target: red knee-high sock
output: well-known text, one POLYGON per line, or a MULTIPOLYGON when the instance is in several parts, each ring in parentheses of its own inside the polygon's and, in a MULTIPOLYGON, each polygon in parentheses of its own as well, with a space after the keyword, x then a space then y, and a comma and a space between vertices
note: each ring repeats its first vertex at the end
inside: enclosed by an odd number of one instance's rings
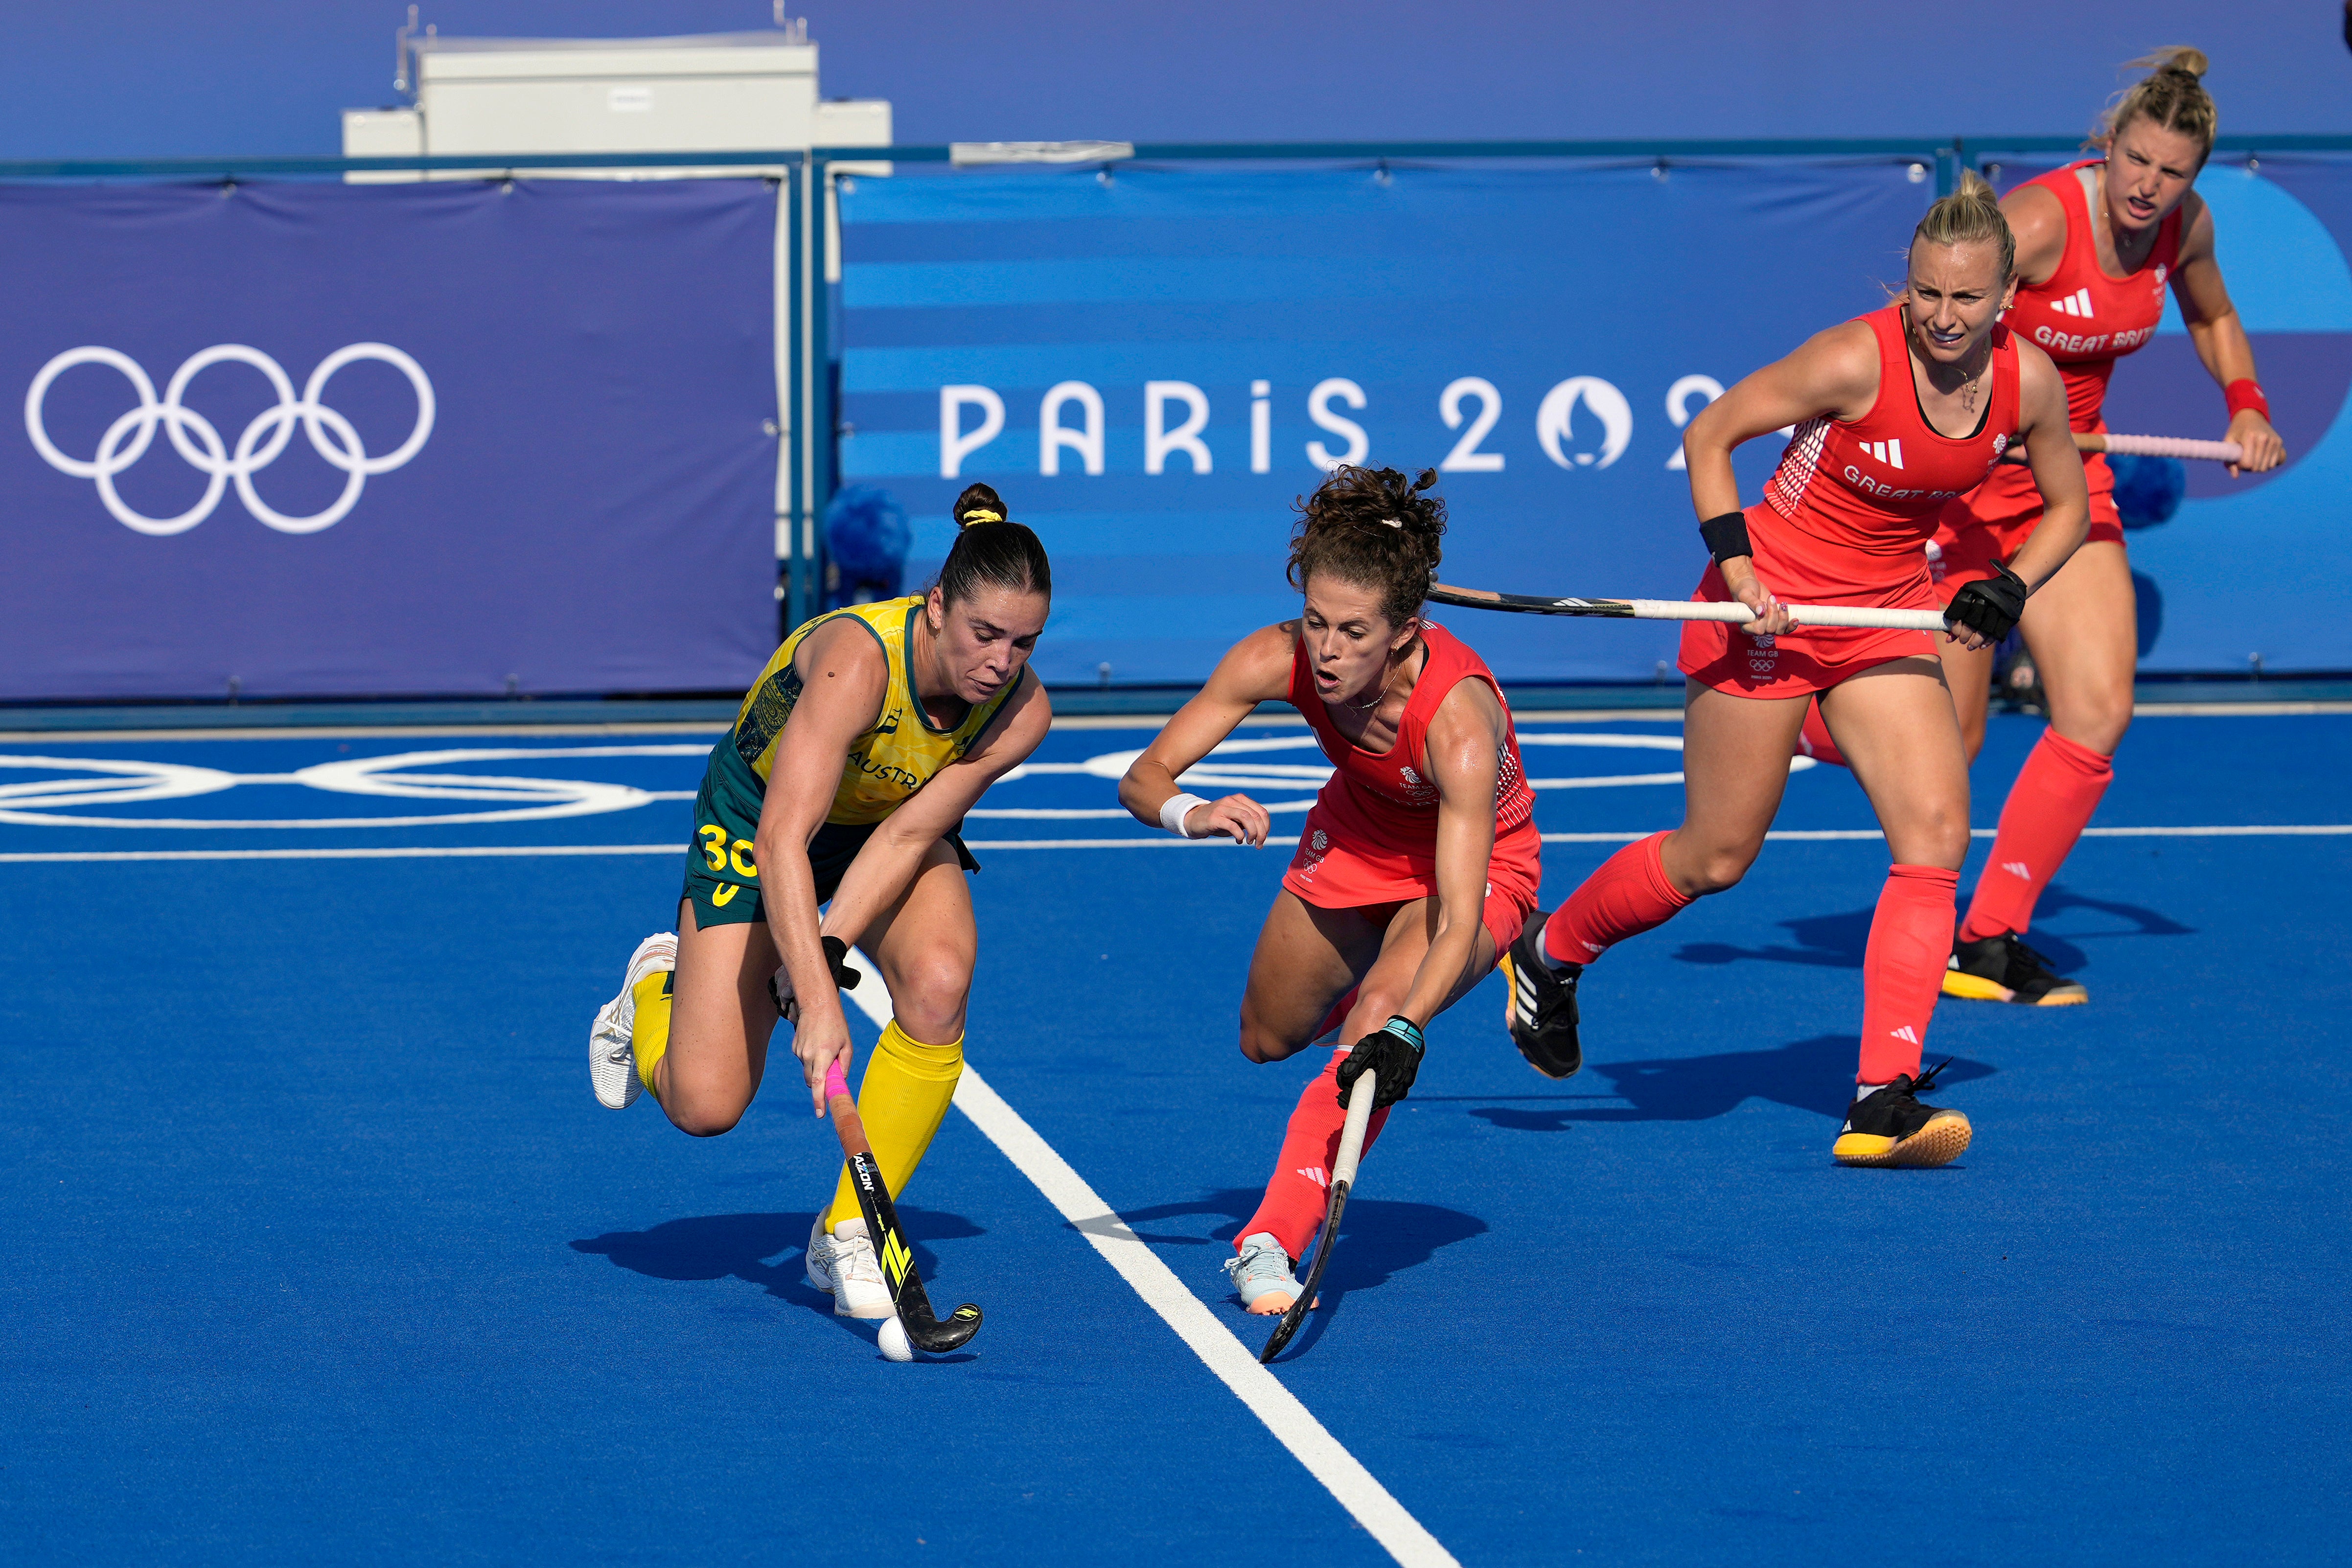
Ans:
POLYGON ((1661 925, 1693 900, 1672 886, 1663 867, 1662 847, 1666 833, 1661 832, 1621 848, 1590 877, 1549 920, 1542 937, 1545 952, 1558 963, 1591 963, 1611 945, 1661 925))
POLYGON ((1850 766, 1829 731, 1817 699, 1809 705, 1798 742, 1798 752, 1822 763, 1841 766, 1850 766))
POLYGON ((1938 868, 1899 864, 1893 866, 1878 901, 1865 952, 1864 1021, 1857 1082, 1883 1085, 1904 1074, 1917 1077, 1926 1033, 1950 953, 1948 933, 1952 928, 1958 873, 1938 868))
MULTIPOLYGON (((1312 1241, 1326 1215, 1330 1167, 1335 1161, 1345 1121, 1345 1110, 1337 1094, 1337 1072, 1349 1052, 1345 1047, 1335 1050, 1326 1069, 1307 1084, 1290 1119, 1276 1165, 1256 1213, 1242 1227, 1240 1238, 1263 1232, 1273 1235, 1291 1258, 1297 1260, 1312 1241)), ((1389 1117, 1389 1109, 1371 1113, 1362 1150, 1368 1154, 1389 1117)))
POLYGON ((2022 768, 2005 802, 1990 860, 1980 876, 1960 935, 1970 942, 2028 929, 2038 897, 2090 821, 2113 776, 2112 759, 2047 729, 2022 768))

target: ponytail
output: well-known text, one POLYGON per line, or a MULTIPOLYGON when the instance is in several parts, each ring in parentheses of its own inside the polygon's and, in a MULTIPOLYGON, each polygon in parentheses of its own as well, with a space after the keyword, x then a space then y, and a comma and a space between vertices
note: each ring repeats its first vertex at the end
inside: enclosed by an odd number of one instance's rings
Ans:
POLYGON ((2117 94, 2095 127, 2087 145, 2105 152, 2116 136, 2135 120, 2143 119, 2199 142, 2200 161, 2210 153, 2218 130, 2218 109, 2200 81, 2210 67, 2207 56, 2194 47, 2177 45, 2129 62, 2127 68, 2148 68, 2151 74, 2117 94))

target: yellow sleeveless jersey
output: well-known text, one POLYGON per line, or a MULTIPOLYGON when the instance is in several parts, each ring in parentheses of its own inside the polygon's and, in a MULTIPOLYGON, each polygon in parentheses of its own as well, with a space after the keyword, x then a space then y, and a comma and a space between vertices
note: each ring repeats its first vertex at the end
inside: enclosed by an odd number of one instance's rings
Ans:
POLYGON ((986 702, 973 707, 952 728, 936 728, 913 691, 909 674, 915 622, 926 600, 920 595, 834 611, 801 626, 777 649, 745 698, 728 742, 714 756, 714 766, 743 770, 734 782, 761 796, 772 772, 778 739, 802 692, 803 681, 793 662, 796 651, 815 628, 834 620, 855 619, 874 636, 888 662, 888 683, 876 723, 853 742, 826 821, 834 825, 867 826, 886 818, 942 768, 969 751, 1022 682, 1017 680, 986 702))

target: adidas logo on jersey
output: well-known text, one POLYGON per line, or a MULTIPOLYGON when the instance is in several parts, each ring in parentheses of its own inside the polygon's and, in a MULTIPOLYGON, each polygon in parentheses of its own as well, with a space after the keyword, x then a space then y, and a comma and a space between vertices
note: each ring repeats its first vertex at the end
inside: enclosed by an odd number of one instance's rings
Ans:
POLYGON ((2087 319, 2094 316, 2091 293, 2085 285, 2074 293, 2052 301, 2052 309, 2059 312, 2087 319))
POLYGON ((1879 461, 1896 470, 1902 470, 1904 467, 1900 438, 1891 438, 1882 442, 1860 442, 1863 450, 1879 461))
POLYGON ((1919 1038, 1909 1026, 1904 1026, 1891 1032, 1891 1037, 1915 1046, 1920 1043, 1919 1038))

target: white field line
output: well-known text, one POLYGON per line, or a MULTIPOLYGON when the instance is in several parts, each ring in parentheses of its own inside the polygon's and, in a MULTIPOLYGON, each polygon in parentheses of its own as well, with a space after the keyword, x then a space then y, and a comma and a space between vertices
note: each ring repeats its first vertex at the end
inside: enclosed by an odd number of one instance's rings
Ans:
POLYGON ((2352 702, 2319 700, 2289 700, 2285 701, 2210 702, 2141 702, 2134 705, 2135 717, 2262 717, 2352 714, 2352 702))
MULTIPOLYGON (((1460 1568, 1457 1561, 1213 1315, 1062 1157, 967 1062, 952 1101, 1087 1239, 1202 1361, 1370 1533, 1405 1568, 1460 1568)), ((886 989, 877 978, 844 994, 881 1027, 892 1019, 886 989)), ((852 951, 847 962, 862 973, 874 973, 864 953, 852 951)))
MULTIPOLYGON (((334 847, 236 850, 0 852, 0 864, 261 860, 563 858, 684 855, 688 846, 679 844, 588 846, 551 845, 393 847, 334 847)), ((2147 838, 2352 837, 2352 824, 2090 827, 2084 837, 2147 838)), ((1013 840, 966 839, 974 850, 1122 849, 1233 847, 1229 840, 1215 838, 1194 840, 1158 836, 1013 840)), ((1868 841, 1884 837, 1877 829, 1856 830, 1778 830, 1767 834, 1767 840, 1790 842, 1868 841)), ((1631 843, 1650 835, 1647 831, 1541 834, 1542 843, 1631 843)), ((1296 836, 1268 837, 1267 847, 1296 846, 1296 836)), ((1985 839, 1995 837, 1994 828, 1976 828, 1971 837, 1985 839)))
POLYGON ((0 863, 286 860, 290 859, 371 859, 644 856, 680 856, 688 847, 682 844, 570 846, 563 845, 394 847, 321 847, 238 850, 0 852, 0 863))
POLYGON ((270 741, 379 739, 441 739, 585 737, 625 737, 656 735, 723 735, 730 728, 729 721, 655 721, 534 725, 302 726, 297 725, 215 728, 194 727, 130 730, 44 730, 0 731, 0 743, 54 742, 97 744, 140 742, 270 741))
MULTIPOLYGON (((446 724, 307 727, 296 725, 220 728, 190 727, 134 730, 44 730, 0 731, 0 743, 39 742, 104 743, 143 742, 260 741, 502 737, 521 738, 724 733, 730 725, 719 721, 618 721, 604 723, 483 725, 446 724)), ((2138 702, 2133 711, 2138 717, 2259 717, 2352 714, 2352 702, 2320 700, 2231 702, 2138 702)), ((1685 716, 1680 706, 1646 709, 1535 710, 1514 712, 1516 722, 1676 722, 1685 716)), ((1172 714, 1055 716, 1052 727, 1057 731, 1117 730, 1160 730, 1172 714)), ((1295 715, 1269 714, 1244 718, 1243 726, 1296 726, 1305 721, 1295 715)))

